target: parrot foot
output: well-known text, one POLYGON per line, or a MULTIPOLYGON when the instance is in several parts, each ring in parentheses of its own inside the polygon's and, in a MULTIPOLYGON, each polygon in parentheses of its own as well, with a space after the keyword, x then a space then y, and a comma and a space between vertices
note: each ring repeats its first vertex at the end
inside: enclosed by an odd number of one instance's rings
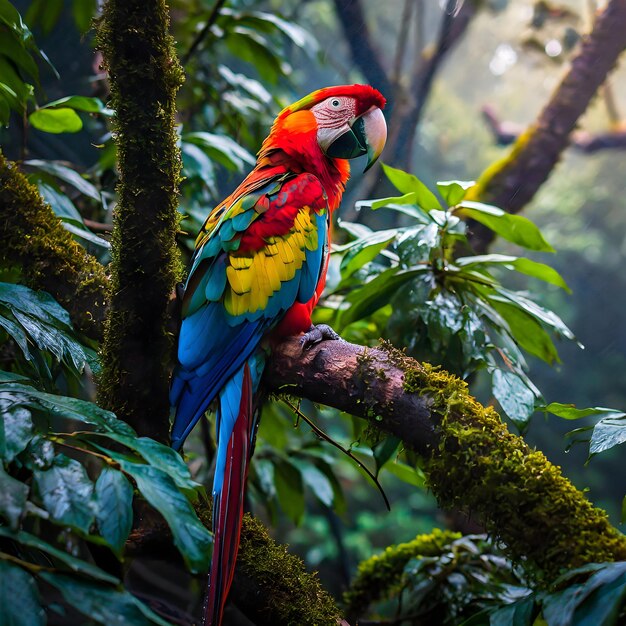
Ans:
POLYGON ((312 325, 310 329, 299 339, 303 350, 307 350, 318 343, 325 340, 340 340, 341 338, 328 324, 320 324, 318 325, 312 325))

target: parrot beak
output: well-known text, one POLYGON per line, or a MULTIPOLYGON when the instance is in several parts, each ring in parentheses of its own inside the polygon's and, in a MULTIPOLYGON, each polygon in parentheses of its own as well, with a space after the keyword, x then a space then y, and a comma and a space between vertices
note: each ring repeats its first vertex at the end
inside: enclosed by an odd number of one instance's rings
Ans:
POLYGON ((382 111, 377 107, 372 107, 367 112, 350 122, 348 130, 335 139, 326 150, 327 155, 334 158, 352 159, 367 154, 368 161, 364 171, 369 170, 379 157, 385 145, 387 134, 386 123, 382 111))

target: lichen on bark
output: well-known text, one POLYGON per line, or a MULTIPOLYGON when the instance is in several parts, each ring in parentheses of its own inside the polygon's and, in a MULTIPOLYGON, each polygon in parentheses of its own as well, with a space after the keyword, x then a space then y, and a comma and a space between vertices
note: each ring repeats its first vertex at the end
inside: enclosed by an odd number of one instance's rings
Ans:
POLYGON ((175 97, 184 77, 168 32, 169 16, 165 0, 107 0, 98 29, 97 42, 103 54, 111 85, 111 106, 115 110, 114 135, 118 151, 120 177, 112 240, 110 307, 101 354, 103 369, 99 382, 99 402, 129 423, 140 433, 162 441, 167 440, 169 427, 168 378, 168 362, 171 358, 173 338, 167 327, 169 297, 182 272, 175 238, 178 226, 177 198, 181 164, 175 127, 175 97))
POLYGON ((103 266, 81 246, 75 241, 40 195, 35 185, 31 184, 15 163, 8 161, 0 151, 0 264, 3 270, 14 270, 19 272, 20 281, 34 290, 46 290, 68 311, 75 327, 93 340, 101 337, 102 323, 106 308, 104 289, 107 279, 103 266))

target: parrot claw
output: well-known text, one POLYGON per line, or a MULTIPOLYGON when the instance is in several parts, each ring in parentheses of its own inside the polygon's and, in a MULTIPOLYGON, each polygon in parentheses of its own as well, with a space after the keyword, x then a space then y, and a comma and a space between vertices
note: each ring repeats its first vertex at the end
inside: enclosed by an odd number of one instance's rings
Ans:
POLYGON ((328 324, 320 324, 318 325, 312 325, 310 329, 300 338, 300 342, 303 351, 308 349, 324 340, 340 340, 341 338, 328 324))

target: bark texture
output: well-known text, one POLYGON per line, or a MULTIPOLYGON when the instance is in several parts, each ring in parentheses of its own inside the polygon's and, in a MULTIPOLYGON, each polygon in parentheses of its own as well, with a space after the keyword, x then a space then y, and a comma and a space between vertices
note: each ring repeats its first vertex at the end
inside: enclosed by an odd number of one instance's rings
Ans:
POLYGON ((553 581, 564 568, 577 567, 586 563, 626 559, 626 538, 610 524, 604 511, 595 507, 538 451, 530 449, 522 438, 510 433, 492 408, 482 406, 468 394, 466 383, 437 368, 421 364, 388 346, 381 349, 368 349, 341 341, 325 342, 303 353, 298 338, 281 343, 273 353, 265 381, 271 389, 308 397, 365 418, 382 430, 401 438, 405 444, 421 453, 430 488, 444 507, 466 509, 477 515, 489 531, 505 543, 511 557, 525 565, 529 572, 545 583, 553 581))
POLYGON ((167 327, 169 298, 180 272, 179 257, 175 242, 178 223, 177 198, 181 164, 175 129, 175 97, 183 78, 168 31, 169 15, 164 0, 110 0, 105 4, 98 34, 98 43, 103 53, 110 80, 112 106, 116 112, 114 130, 118 152, 120 177, 112 240, 110 307, 101 355, 103 371, 99 386, 99 403, 133 426, 139 433, 166 442, 169 433, 168 362, 171 357, 173 338, 167 327))

